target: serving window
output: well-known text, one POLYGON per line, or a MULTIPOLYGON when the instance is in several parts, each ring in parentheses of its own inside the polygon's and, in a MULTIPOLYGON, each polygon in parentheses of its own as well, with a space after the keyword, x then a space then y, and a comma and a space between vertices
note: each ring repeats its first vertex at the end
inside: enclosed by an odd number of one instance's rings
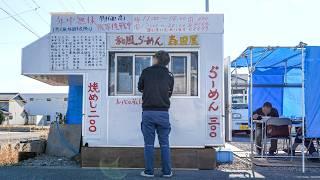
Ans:
MULTIPOLYGON (((108 68, 109 75, 108 88, 109 96, 136 96, 141 94, 138 90, 138 84, 139 78, 143 70, 144 69, 152 65, 152 55, 155 53, 123 53, 109 52, 109 70, 108 68)), ((173 96, 198 96, 198 52, 191 52, 189 53, 170 53, 170 62, 168 66, 169 71, 173 72, 175 83, 173 92, 173 96)))

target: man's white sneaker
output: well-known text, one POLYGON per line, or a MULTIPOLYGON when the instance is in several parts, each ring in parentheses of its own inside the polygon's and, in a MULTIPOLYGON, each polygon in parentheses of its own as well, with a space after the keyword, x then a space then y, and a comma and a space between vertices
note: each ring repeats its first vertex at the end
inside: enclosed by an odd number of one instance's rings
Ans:
POLYGON ((146 174, 145 171, 142 171, 140 174, 141 176, 150 178, 154 177, 154 175, 146 174))
POLYGON ((169 178, 173 176, 172 170, 171 173, 168 175, 163 174, 162 177, 167 178, 169 178))

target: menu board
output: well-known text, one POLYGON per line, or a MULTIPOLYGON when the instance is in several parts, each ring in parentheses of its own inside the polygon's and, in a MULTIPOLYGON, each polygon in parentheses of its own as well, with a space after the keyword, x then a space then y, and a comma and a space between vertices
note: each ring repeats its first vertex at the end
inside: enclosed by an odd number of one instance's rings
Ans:
POLYGON ((82 34, 51 34, 50 39, 50 67, 52 71, 76 70, 99 69, 106 69, 106 35, 101 33, 87 34, 82 34))
POLYGON ((100 14, 71 14, 59 15, 53 15, 51 18, 51 33, 84 33, 93 32, 132 33, 223 33, 223 15, 215 14, 148 14, 139 15, 127 14, 114 14, 110 15, 100 14))

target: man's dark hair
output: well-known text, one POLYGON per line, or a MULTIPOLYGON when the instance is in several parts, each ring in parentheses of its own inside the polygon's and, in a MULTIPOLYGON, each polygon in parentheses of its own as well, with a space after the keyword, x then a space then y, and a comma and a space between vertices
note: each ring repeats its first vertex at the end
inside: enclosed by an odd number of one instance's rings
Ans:
POLYGON ((269 102, 265 102, 263 105, 263 107, 267 107, 272 108, 272 104, 269 102))
POLYGON ((161 50, 157 52, 156 52, 154 56, 158 61, 158 62, 160 65, 164 65, 164 66, 168 65, 170 61, 170 57, 168 53, 165 51, 161 50))

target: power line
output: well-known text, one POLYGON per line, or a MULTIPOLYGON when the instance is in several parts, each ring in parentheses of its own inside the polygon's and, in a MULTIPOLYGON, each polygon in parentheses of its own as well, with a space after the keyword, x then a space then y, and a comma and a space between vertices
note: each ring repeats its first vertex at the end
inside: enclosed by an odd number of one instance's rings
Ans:
MULTIPOLYGON (((19 22, 24 23, 25 26, 29 26, 27 27, 32 30, 34 32, 35 32, 31 26, 19 15, 16 16, 22 20, 19 22)), ((11 8, 8 3, 4 0, 1 1, 8 7, 9 11, 10 9, 13 13, 18 14, 14 11, 15 10, 11 8)), ((15 19, 17 19, 16 17, 15 19)))
POLYGON ((0 9, 8 15, 18 23, 26 29, 37 37, 40 38, 40 36, 24 24, 17 19, 7 11, 4 9, 0 7, 0 9))
POLYGON ((58 1, 61 6, 65 11, 69 11, 69 9, 64 3, 62 0, 58 0, 58 1))
MULTIPOLYGON (((32 9, 26 10, 18 13, 16 14, 11 15, 14 16, 15 16, 28 13, 30 12, 37 11, 38 8, 34 8, 32 9)), ((11 16, 7 16, 5 17, 0 18, 0 20, 3 20, 11 18, 11 16)))
MULTIPOLYGON (((42 17, 38 11, 36 11, 37 16, 39 16, 39 17, 45 24, 50 25, 48 22, 49 21, 44 20, 46 19, 42 17)), ((40 6, 33 0, 32 0, 33 4, 35 4, 37 8, 41 9, 40 8, 40 6)), ((33 7, 27 2, 27 0, 24 1, 28 4, 29 7, 33 7)))
POLYGON ((80 1, 81 0, 76 0, 76 1, 85 13, 86 10, 80 1))

